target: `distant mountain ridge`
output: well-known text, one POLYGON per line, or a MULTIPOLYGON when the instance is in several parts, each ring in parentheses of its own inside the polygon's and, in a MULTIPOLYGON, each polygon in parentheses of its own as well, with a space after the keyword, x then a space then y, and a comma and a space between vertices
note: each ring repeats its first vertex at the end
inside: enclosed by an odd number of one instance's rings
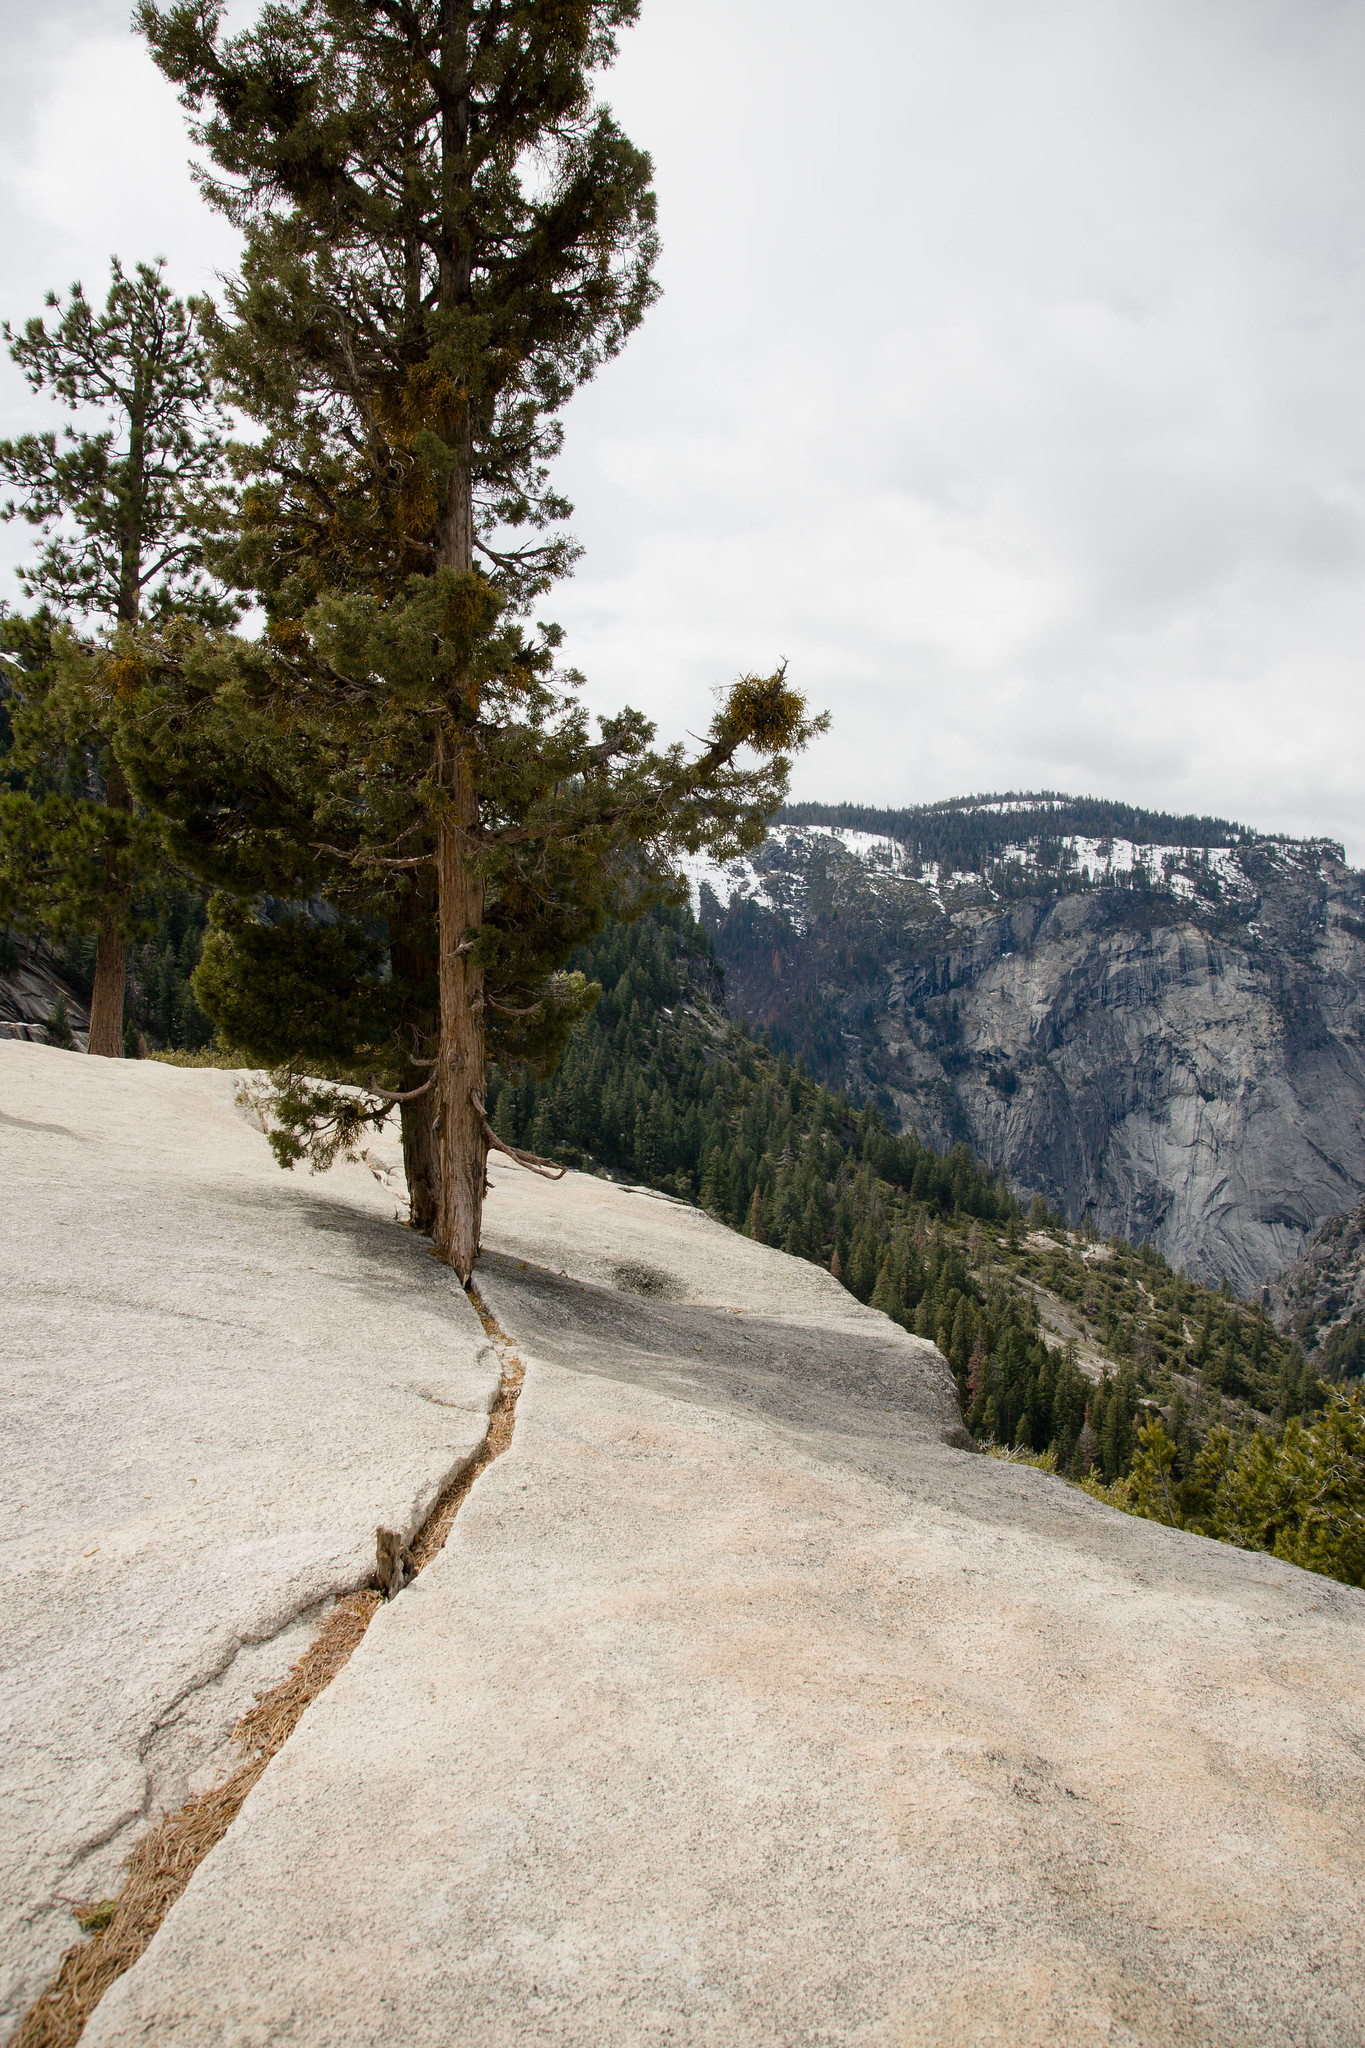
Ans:
POLYGON ((960 1140, 1071 1218, 1138 1242, 1146 1238, 1200 1279, 1252 1294, 1301 1253, 1311 1232, 1365 1194, 1365 882, 1335 841, 1262 834, 1226 820, 1158 814, 1116 803, 1038 792, 962 799, 895 812, 851 805, 788 807, 754 855, 725 867, 691 863, 693 895, 726 973, 729 1006, 856 1100, 869 1099, 940 1147, 960 1140))
POLYGON ((1013 844, 1071 836, 1124 839, 1141 845, 1157 843, 1186 847, 1230 847, 1245 842, 1333 845, 1344 858, 1337 842, 1296 840, 1290 835, 1267 835, 1216 816, 1164 813, 1108 799, 1076 798, 1057 791, 1009 792, 948 799, 933 804, 891 809, 845 803, 834 805, 807 803, 786 805, 775 814, 774 823, 852 830, 897 841, 918 858, 970 868, 1005 854, 1013 844))
POLYGON ((1211 816, 1153 811, 1107 799, 1075 798, 1056 791, 989 794, 900 809, 806 803, 785 806, 775 814, 773 825, 807 827, 841 836, 851 833, 897 843, 911 860, 972 874, 986 874, 1028 849, 1048 867, 1067 844, 1112 842, 1183 853, 1251 847, 1294 847, 1322 849, 1344 863, 1344 849, 1337 840, 1259 833, 1242 824, 1211 816))

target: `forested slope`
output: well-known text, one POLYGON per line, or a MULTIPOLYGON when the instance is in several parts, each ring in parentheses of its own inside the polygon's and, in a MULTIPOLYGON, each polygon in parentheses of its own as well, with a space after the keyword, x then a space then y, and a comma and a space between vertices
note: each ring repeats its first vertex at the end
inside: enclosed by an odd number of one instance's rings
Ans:
POLYGON ((493 1074, 489 1098, 498 1135, 576 1166, 619 1172, 698 1202, 735 1228, 829 1267, 856 1294, 941 1346, 957 1377, 964 1413, 977 1437, 1053 1458, 1076 1477, 1093 1468, 1109 1482, 1127 1473, 1142 1420, 1164 1407, 1183 1460, 1191 1464, 1210 1428, 1223 1421, 1242 1433, 1259 1417, 1277 1426, 1327 1398, 1299 1351, 1262 1312, 1175 1274, 1154 1251, 1069 1231, 1037 1201, 1026 1217, 1003 1178, 993 1178, 962 1144, 940 1155, 911 1135, 890 1134, 875 1107, 852 1108, 720 1012, 716 971, 704 934, 683 911, 662 911, 634 926, 612 926, 579 962, 604 990, 551 1079, 493 1074), (1047 1325, 1074 1328, 1077 1339, 1046 1341, 1047 1325))
POLYGON ((980 873, 994 861, 1010 858, 1023 843, 1040 843, 1055 850, 1050 865, 1056 866, 1056 850, 1067 837, 1116 838, 1144 845, 1175 845, 1184 848, 1230 847, 1256 836, 1239 824, 1210 816, 1157 812, 1111 800, 1075 797, 1046 791, 956 798, 933 804, 894 809, 854 804, 788 803, 776 814, 775 823, 831 827, 893 838, 921 863, 935 863, 951 872, 980 873))

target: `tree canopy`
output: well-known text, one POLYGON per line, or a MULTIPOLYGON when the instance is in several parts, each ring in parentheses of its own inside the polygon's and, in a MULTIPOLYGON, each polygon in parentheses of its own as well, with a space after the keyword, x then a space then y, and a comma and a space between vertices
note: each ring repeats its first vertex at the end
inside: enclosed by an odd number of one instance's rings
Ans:
MULTIPOLYGON (((214 565, 264 606, 268 628, 259 644, 180 627, 141 639, 124 722, 124 753, 137 787, 173 819, 177 845, 240 902, 216 906, 202 999, 255 1043, 307 1052, 336 976, 352 1005, 331 1007, 336 1067, 375 1093, 404 1096, 404 1145, 419 1215, 463 1277, 477 1250, 489 1124, 484 1097, 489 1037, 544 1063, 594 992, 563 975, 569 953, 607 917, 658 894, 678 849, 749 845, 785 792, 788 752, 817 729, 781 669, 728 690, 699 753, 655 748, 650 724, 628 709, 591 732, 552 627, 527 628, 518 616, 572 558, 548 474, 567 397, 618 350, 652 299, 656 243, 650 165, 594 97, 634 0, 505 6, 498 0, 310 0, 266 6, 245 34, 225 39, 217 5, 144 3, 137 14, 158 64, 179 86, 211 165, 204 189, 244 234, 242 273, 206 321, 226 393, 260 431, 233 455, 243 491, 237 520, 212 547, 214 565), (323 892, 330 916, 302 907, 323 892)), ((336 1132, 336 1093, 318 1099, 319 1129, 336 1132)))
POLYGON ((16 489, 0 516, 25 519, 45 536, 37 558, 20 573, 25 595, 40 602, 30 626, 20 631, 22 682, 16 682, 11 761, 26 783, 5 797, 0 812, 0 913, 50 935, 97 934, 89 1045, 91 1053, 121 1056, 128 942, 147 930, 148 901, 162 867, 157 825, 138 814, 113 743, 120 708, 116 672, 81 659, 76 636, 135 629, 144 617, 188 616, 219 625, 236 616, 203 568, 201 529, 221 481, 224 417, 215 398, 205 350, 190 309, 170 292, 159 267, 139 264, 130 277, 115 258, 105 308, 96 310, 76 283, 64 302, 49 294, 54 323, 33 317, 19 334, 3 329, 10 353, 35 391, 47 393, 77 415, 77 424, 0 442, 0 477, 16 489))

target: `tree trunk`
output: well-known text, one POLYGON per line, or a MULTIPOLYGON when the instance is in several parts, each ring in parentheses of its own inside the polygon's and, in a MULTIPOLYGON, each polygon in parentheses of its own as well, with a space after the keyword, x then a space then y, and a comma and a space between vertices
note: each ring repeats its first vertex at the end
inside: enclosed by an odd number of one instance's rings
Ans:
POLYGON ((435 1236, 439 1207, 439 1184, 434 1089, 428 1094, 400 1105, 402 1150, 409 1200, 409 1226, 426 1236, 435 1236))
MULTIPOLYGON (((99 929, 90 1012, 88 1053, 115 1058, 124 1057, 123 1024, 127 969, 127 941, 120 928, 127 897, 114 885, 107 894, 99 929)), ((105 771, 107 808, 130 814, 134 801, 119 765, 110 754, 105 771)))
MULTIPOLYGON (((453 720, 437 734, 435 769, 442 802, 437 829, 436 871, 440 1016, 435 1100, 438 1192, 435 1244, 466 1284, 470 1278, 479 1247, 487 1152, 483 1113, 473 1102, 484 1098, 486 1065, 483 973, 469 958, 468 946, 484 920, 483 877, 471 871, 469 856, 478 821, 478 802, 453 720)), ((452 434, 457 454, 442 521, 440 565, 470 574, 473 566, 472 469, 468 402, 452 434)))
MULTIPOLYGON (((439 1039, 434 1094, 438 1195, 434 1242, 464 1283, 470 1279, 479 1246, 487 1151, 482 1108, 486 1061, 482 970, 473 964, 468 949, 484 918, 483 878, 471 869, 469 855, 478 820, 478 803, 453 717, 436 734, 434 766, 442 801, 437 826, 436 876, 438 917, 439 1039)), ((442 216, 439 255, 439 298, 444 313, 469 308, 471 293, 471 261, 464 211, 471 174, 467 153, 470 133, 469 58, 471 0, 441 0, 441 106, 442 216)), ((468 390, 458 394, 446 437, 453 460, 437 532, 436 567, 468 575, 473 569, 472 425, 468 390)))
MULTIPOLYGON (((439 1019, 439 967, 437 943, 437 894, 435 876, 426 869, 414 873, 412 890, 398 901, 390 926, 390 954, 394 976, 406 984, 412 996, 409 1017, 414 1054, 428 1055, 436 1048, 439 1019)), ((411 1227, 429 1236, 434 1234, 439 1206, 434 1089, 400 1107, 403 1153, 409 1198, 411 1227)), ((415 1063, 401 1070, 394 1086, 405 1091, 419 1086, 430 1076, 431 1067, 415 1063)))
POLYGON ((127 959, 127 940, 118 934, 115 916, 106 914, 99 931, 90 1012, 88 1053, 121 1059, 124 1055, 123 1022, 127 959))
POLYGON ((487 1151, 483 1112, 473 1098, 483 1099, 486 1063, 482 969, 470 958, 469 945, 483 918, 483 881, 471 868, 467 857, 469 828, 477 821, 477 800, 453 737, 443 732, 437 743, 437 776, 445 799, 438 822, 437 867, 439 902, 440 1039, 435 1086, 438 1150, 439 1206, 435 1244, 465 1283, 471 1277, 479 1246, 487 1151))

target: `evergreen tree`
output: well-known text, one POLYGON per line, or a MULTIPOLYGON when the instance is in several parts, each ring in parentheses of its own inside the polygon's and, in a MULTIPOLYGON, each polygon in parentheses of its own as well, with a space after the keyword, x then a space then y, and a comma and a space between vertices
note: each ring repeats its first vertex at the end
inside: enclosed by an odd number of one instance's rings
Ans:
POLYGON ((80 414, 93 407, 105 421, 95 432, 75 425, 0 443, 0 477, 17 489, 0 516, 21 516, 44 534, 45 544, 21 575, 25 595, 40 602, 40 634, 29 633, 13 717, 12 760, 29 785, 0 799, 0 914, 52 935, 98 934, 88 1039, 91 1053, 121 1057, 128 942, 147 931, 147 899, 161 865, 158 833, 140 816, 112 744, 119 711, 120 668, 112 659, 96 670, 59 636, 55 661, 46 644, 60 614, 109 635, 172 609, 219 621, 230 616, 204 575, 196 531, 221 469, 221 420, 213 401, 205 352, 189 309, 171 294, 157 267, 140 264, 130 278, 115 259, 105 309, 97 312, 76 283, 64 304, 52 293, 53 324, 35 316, 18 335, 6 323, 3 338, 30 385, 80 414))
POLYGON ((1357 1587, 1365 1584, 1365 1415, 1359 1396, 1332 1394, 1323 1410, 1309 1421, 1290 1416, 1277 1438, 1258 1429, 1239 1448, 1226 1425, 1217 1424, 1193 1459, 1169 1434, 1159 1413, 1141 1429, 1130 1473, 1104 1496, 1127 1511, 1254 1550, 1260 1550, 1357 1587))
MULTIPOLYGON (((225 387, 262 433, 238 458, 246 488, 239 531, 217 559, 265 604, 270 630, 260 649, 171 635, 146 648, 134 774, 193 834, 232 838, 220 804, 195 798, 203 763, 174 757, 175 707, 186 695, 247 702, 278 748, 303 720, 317 744, 306 842, 358 870, 425 883, 434 899, 434 1024, 403 1017, 407 1059, 427 1077, 392 1093, 427 1102, 433 1143, 428 1205, 437 1246, 465 1278, 477 1252, 489 1124, 484 1097, 490 1019, 518 1055, 549 1064, 593 992, 558 978, 567 956, 679 849, 753 844, 785 788, 785 752, 814 729, 782 674, 743 680, 724 701, 700 757, 651 750, 652 729, 633 711, 605 721, 596 741, 553 658, 554 632, 529 637, 508 618, 566 564, 568 543, 539 537, 564 511, 545 476, 567 397, 623 344, 653 296, 654 208, 649 162, 594 100, 593 88, 638 0, 586 0, 569 7, 486 0, 281 0, 242 35, 224 41, 216 4, 142 2, 137 15, 161 69, 179 85, 216 172, 204 189, 244 234, 243 270, 212 330, 225 387), (386 839, 367 803, 366 769, 392 828, 386 839)), ((255 943, 239 919, 239 951, 255 943)))

